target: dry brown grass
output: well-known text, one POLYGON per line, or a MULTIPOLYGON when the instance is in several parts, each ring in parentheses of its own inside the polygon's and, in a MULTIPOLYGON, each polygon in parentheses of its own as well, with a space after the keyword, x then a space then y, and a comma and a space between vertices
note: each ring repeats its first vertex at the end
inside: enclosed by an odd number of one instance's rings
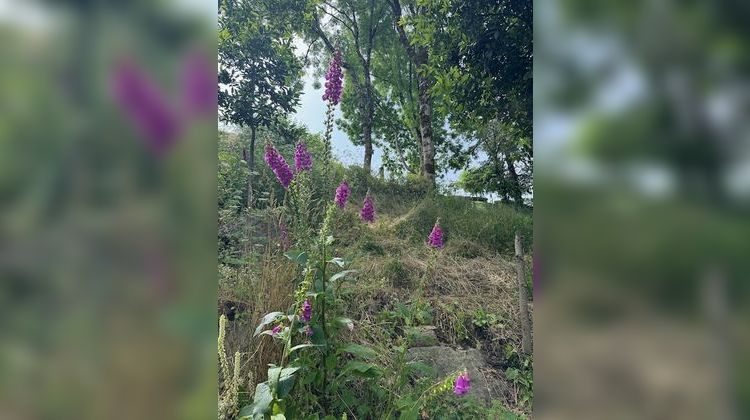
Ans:
POLYGON ((248 390, 254 389, 255 385, 266 380, 268 364, 277 361, 281 355, 281 349, 267 336, 252 337, 255 328, 265 314, 274 311, 286 311, 291 304, 298 269, 296 265, 282 256, 268 252, 264 256, 259 268, 254 270, 245 268, 233 269, 225 269, 224 275, 229 287, 223 287, 220 291, 220 301, 231 301, 242 306, 234 321, 228 322, 226 345, 228 351, 231 355, 236 351, 243 353, 243 363, 242 372, 248 376, 248 390))
MULTIPOLYGON (((365 225, 359 222, 355 212, 348 209, 347 215, 337 219, 338 255, 356 256, 353 267, 358 270, 357 279, 341 287, 345 298, 339 301, 339 312, 355 320, 354 332, 343 331, 342 341, 354 341, 380 350, 380 363, 387 365, 393 362, 393 341, 396 337, 380 316, 384 310, 394 310, 397 302, 406 303, 413 302, 418 298, 426 300, 432 311, 437 334, 442 343, 457 347, 471 346, 481 348, 492 368, 486 374, 503 380, 493 394, 503 395, 511 407, 510 386, 504 382, 504 346, 509 343, 520 348, 520 329, 515 268, 511 260, 484 247, 458 240, 451 241, 435 257, 431 249, 398 237, 394 230, 395 223, 383 214, 373 225, 365 225), (498 316, 499 324, 477 329, 471 321, 478 310, 498 316)), ((230 352, 238 350, 246 354, 243 372, 248 372, 250 389, 266 379, 267 365, 280 358, 280 350, 268 337, 252 338, 252 333, 261 317, 268 312, 287 309, 291 303, 297 266, 281 256, 267 253, 258 270, 236 271, 224 276, 229 279, 221 299, 238 301, 247 306, 239 320, 230 323, 227 346, 230 352)))

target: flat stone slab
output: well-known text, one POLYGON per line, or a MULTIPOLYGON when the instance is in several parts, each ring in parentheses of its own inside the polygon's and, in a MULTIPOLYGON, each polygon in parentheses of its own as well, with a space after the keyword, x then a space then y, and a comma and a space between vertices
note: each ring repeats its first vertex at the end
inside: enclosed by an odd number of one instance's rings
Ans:
POLYGON ((470 393, 489 404, 492 398, 499 399, 502 395, 502 384, 495 375, 490 375, 486 373, 492 370, 487 364, 481 352, 476 349, 455 349, 445 346, 431 346, 427 347, 416 347, 408 349, 406 358, 410 361, 419 361, 433 367, 438 378, 442 378, 465 368, 468 370, 471 383, 471 389, 470 393))

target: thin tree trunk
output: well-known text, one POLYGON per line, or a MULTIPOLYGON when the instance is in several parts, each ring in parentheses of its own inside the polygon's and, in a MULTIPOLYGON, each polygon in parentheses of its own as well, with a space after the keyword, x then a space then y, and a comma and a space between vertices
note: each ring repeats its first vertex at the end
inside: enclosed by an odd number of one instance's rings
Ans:
POLYGON ((505 161, 507 168, 512 184, 512 197, 514 201, 515 206, 520 207, 523 205, 523 194, 518 175, 515 168, 513 159, 507 154, 505 154, 505 161))
POLYGON ((255 154, 256 128, 255 126, 251 126, 251 136, 249 149, 249 153, 243 153, 245 159, 249 170, 247 188, 247 211, 246 230, 245 255, 249 255, 253 247, 252 238, 252 227, 251 212, 253 200, 253 177, 255 154))
MULTIPOLYGON (((423 159, 423 165, 422 169, 423 173, 432 184, 435 184, 436 177, 435 158, 435 148, 433 140, 433 132, 431 124, 432 113, 431 100, 431 96, 429 92, 430 81, 426 75, 418 75, 419 91, 419 112, 420 122, 421 142, 423 159)), ((419 65, 426 63, 426 51, 424 54, 424 63, 420 63, 419 65)))
POLYGON ((372 84, 370 72, 369 63, 363 63, 363 71, 365 87, 364 91, 363 116, 363 142, 365 150, 364 157, 363 168, 367 173, 371 173, 371 164, 373 152, 372 137, 372 128, 374 111, 372 89, 372 84))
POLYGON ((532 352, 532 342, 531 319, 529 315, 528 303, 529 305, 525 271, 525 267, 521 233, 515 232, 515 254, 517 274, 517 278, 519 297, 519 311, 522 333, 522 353, 529 356, 532 352))
POLYGON ((253 125, 251 128, 251 137, 250 141, 249 152, 247 155, 247 160, 246 160, 249 172, 248 176, 247 193, 247 207, 251 208, 252 204, 253 192, 253 176, 255 155, 256 129, 253 125))
POLYGON ((422 163, 422 173, 434 185, 436 177, 435 152, 431 122, 432 115, 431 96, 429 91, 430 83, 429 77, 420 70, 422 66, 427 64, 429 56, 426 48, 422 47, 418 48, 412 45, 404 29, 401 25, 402 8, 399 0, 391 0, 390 2, 393 13, 394 25, 398 34, 400 42, 405 49, 410 60, 417 71, 419 110, 419 121, 421 136, 420 140, 422 163))

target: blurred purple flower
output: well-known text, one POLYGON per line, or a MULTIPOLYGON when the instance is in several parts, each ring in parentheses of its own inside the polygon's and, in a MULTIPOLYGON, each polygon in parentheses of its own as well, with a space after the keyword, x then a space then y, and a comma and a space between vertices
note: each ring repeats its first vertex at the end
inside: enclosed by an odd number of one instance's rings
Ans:
POLYGON ((296 172, 308 171, 312 169, 312 158, 309 152, 305 143, 301 141, 296 144, 294 157, 296 172))
POLYGON ((471 388, 470 380, 467 371, 465 371, 456 378, 454 386, 454 395, 463 395, 469 392, 471 388))
POLYGON ((444 246, 443 239, 443 233, 441 228, 439 224, 439 218, 435 223, 435 224, 431 232, 428 237, 427 242, 428 245, 434 248, 440 249, 444 246))
POLYGON ((341 51, 336 51, 329 65, 329 67, 325 76, 326 83, 325 84, 325 92, 322 98, 324 101, 328 101, 334 105, 338 104, 340 100, 343 86, 343 75, 341 67, 342 63, 341 51))
POLYGON ((300 317, 303 322, 308 322, 311 320, 312 314, 312 306, 309 300, 305 300, 302 306, 302 312, 301 317, 300 317))
POLYGON ((361 219, 367 222, 373 222, 375 218, 375 212, 374 203, 368 191, 363 206, 360 212, 361 219))
POLYGON ((342 209, 344 208, 347 200, 350 193, 349 185, 346 181, 342 181, 340 185, 336 188, 335 197, 334 201, 337 206, 342 209))
POLYGON ((289 166, 285 160, 270 143, 266 145, 264 159, 276 176, 279 181, 285 189, 288 188, 294 176, 289 166))
POLYGON ((217 80, 215 67, 215 63, 212 64, 207 54, 201 50, 195 50, 186 56, 182 69, 182 88, 183 102, 187 116, 204 115, 215 115, 217 108, 217 80))
POLYGON ((115 66, 112 76, 111 85, 115 100, 144 137, 149 147, 156 155, 161 156, 174 144, 182 128, 181 124, 176 113, 163 92, 138 64, 131 60, 125 59, 119 61, 115 66))

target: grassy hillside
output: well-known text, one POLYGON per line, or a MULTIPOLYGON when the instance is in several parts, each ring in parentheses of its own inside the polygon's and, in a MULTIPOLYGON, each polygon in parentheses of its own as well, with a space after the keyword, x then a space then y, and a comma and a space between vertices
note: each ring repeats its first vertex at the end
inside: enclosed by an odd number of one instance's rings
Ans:
MULTIPOLYGON (((416 398, 435 380, 427 369, 420 374, 402 375, 405 380, 395 380, 404 369, 403 354, 413 328, 422 325, 434 326, 438 344, 459 348, 479 348, 490 367, 483 374, 493 378, 492 404, 483 404, 470 395, 460 398, 449 394, 436 399, 422 415, 431 418, 511 418, 528 412, 531 395, 531 361, 519 356, 520 340, 515 269, 511 263, 514 231, 519 230, 530 244, 532 228, 530 214, 501 204, 474 202, 461 198, 427 195, 419 185, 381 181, 350 169, 347 174, 353 195, 343 212, 337 213, 332 230, 339 256, 350 263, 348 269, 357 270, 351 281, 344 282, 338 291, 337 312, 346 314, 353 321, 352 328, 341 333, 345 340, 373 350, 367 359, 381 374, 375 381, 348 377, 346 386, 337 397, 353 418, 379 418, 378 407, 395 398, 406 401, 416 398), (377 218, 371 225, 359 221, 359 207, 368 188, 375 199, 377 218), (425 245, 426 237, 438 217, 445 233, 445 248, 436 252, 425 245)), ((219 269, 220 291, 219 310, 230 317, 226 348, 230 354, 239 351, 248 355, 242 370, 251 378, 245 392, 266 379, 267 365, 279 359, 281 349, 265 336, 252 338, 253 331, 264 314, 290 306, 299 275, 298 265, 284 257, 276 242, 268 240, 257 263, 247 266, 222 264, 219 269)), ((251 392, 239 396, 246 402, 253 398, 251 392)))

